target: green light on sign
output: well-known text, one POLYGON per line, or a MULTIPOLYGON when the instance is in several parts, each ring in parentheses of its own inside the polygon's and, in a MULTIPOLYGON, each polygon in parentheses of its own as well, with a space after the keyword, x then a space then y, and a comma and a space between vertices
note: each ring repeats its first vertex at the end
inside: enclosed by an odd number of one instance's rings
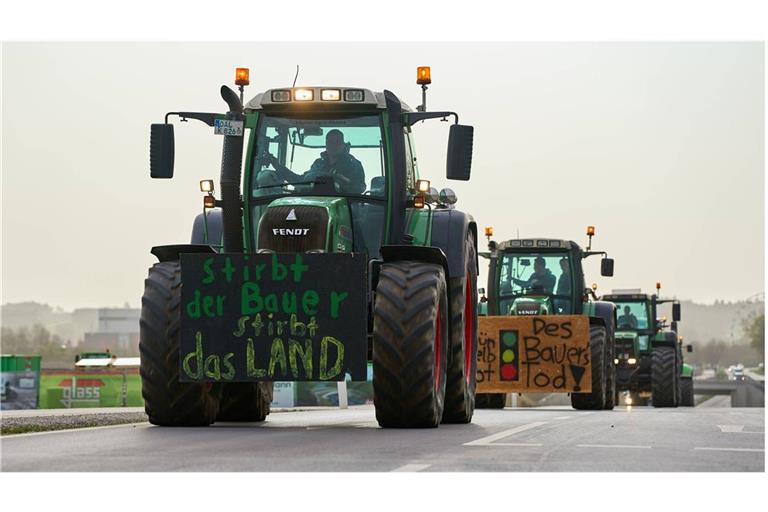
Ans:
POLYGON ((502 342, 504 346, 509 347, 514 346, 517 342, 517 337, 516 332, 512 331, 505 331, 502 336, 502 342))

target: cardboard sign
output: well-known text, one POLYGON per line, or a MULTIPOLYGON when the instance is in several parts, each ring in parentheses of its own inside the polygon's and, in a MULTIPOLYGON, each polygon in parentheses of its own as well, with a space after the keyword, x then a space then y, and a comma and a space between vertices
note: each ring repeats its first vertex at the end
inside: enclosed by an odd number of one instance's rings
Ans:
POLYGON ((589 322, 587 316, 577 315, 562 316, 478 316, 477 393, 536 392, 591 392, 591 364, 589 322))
POLYGON ((182 293, 181 300, 180 381, 341 381, 348 372, 353 380, 366 380, 367 338, 366 257, 351 253, 317 254, 181 254, 182 293))

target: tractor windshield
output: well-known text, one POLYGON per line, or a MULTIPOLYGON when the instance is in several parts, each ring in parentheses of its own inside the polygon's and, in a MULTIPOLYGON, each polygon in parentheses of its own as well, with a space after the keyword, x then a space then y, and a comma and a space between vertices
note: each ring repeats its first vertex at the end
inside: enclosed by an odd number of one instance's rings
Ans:
POLYGON ((385 194, 383 134, 379 117, 374 115, 335 118, 330 119, 283 117, 264 115, 260 121, 251 158, 251 195, 255 198, 291 195, 354 196, 365 196, 384 199, 385 194))
POLYGON ((625 329, 640 330, 649 328, 648 316, 648 305, 646 301, 614 301, 617 308, 617 319, 618 329, 625 329))
POLYGON ((562 314, 570 314, 573 310, 573 292, 575 288, 573 276, 573 269, 570 253, 566 252, 532 252, 510 252, 504 253, 499 264, 498 283, 500 312, 505 315, 515 299, 522 296, 550 297, 557 313, 562 314))

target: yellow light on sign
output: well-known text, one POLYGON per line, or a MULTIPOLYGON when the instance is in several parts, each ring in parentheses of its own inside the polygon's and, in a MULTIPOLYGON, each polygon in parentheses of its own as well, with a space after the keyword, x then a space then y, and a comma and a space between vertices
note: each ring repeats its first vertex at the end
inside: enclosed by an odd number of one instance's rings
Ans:
POLYGON ((417 68, 417 85, 427 85, 431 84, 431 72, 429 66, 423 66, 417 68))
POLYGON ((493 227, 492 227, 488 226, 490 227, 485 227, 484 231, 486 237, 490 237, 493 236, 493 227))
POLYGON ((295 89, 294 92, 294 101, 312 101, 314 98, 314 91, 311 89, 295 89))
POLYGON ((593 226, 588 226, 587 229, 587 235, 590 236, 594 236, 595 234, 595 227, 593 226))
POLYGON ((236 77, 235 84, 239 86, 245 86, 249 85, 249 68, 236 68, 236 77))

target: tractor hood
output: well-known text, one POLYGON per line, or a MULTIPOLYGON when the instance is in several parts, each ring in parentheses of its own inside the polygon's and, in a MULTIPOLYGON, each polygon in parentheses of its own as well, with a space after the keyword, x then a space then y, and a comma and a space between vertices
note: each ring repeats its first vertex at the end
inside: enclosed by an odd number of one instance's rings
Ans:
POLYGON ((257 236, 258 244, 257 249, 265 249, 285 253, 312 251, 339 252, 352 252, 352 228, 348 205, 346 198, 330 197, 285 197, 272 201, 259 219, 257 236))
POLYGON ((522 297, 515 299, 508 314, 514 316, 548 315, 552 313, 553 309, 549 297, 522 297))

